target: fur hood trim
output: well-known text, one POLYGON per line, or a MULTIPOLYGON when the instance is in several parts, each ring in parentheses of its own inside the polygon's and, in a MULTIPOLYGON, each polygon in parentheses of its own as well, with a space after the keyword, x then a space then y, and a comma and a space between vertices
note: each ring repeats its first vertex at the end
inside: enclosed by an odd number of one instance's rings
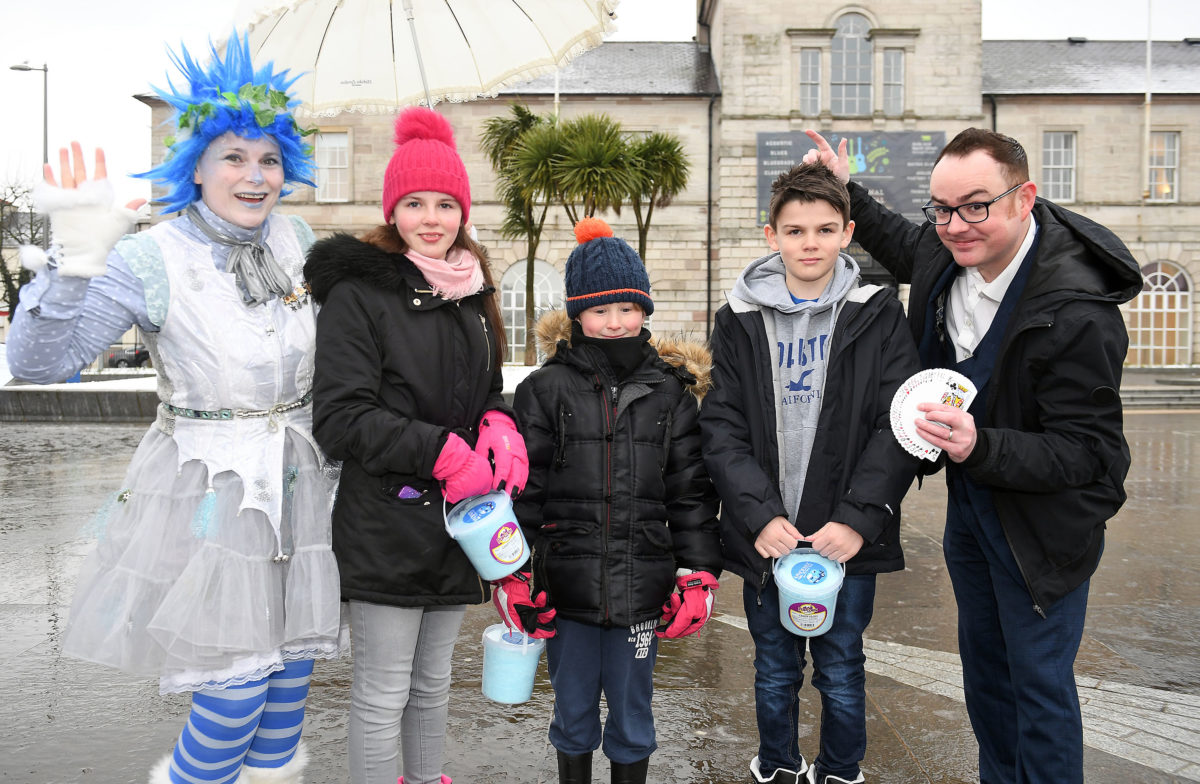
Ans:
POLYGON ((317 241, 308 251, 304 274, 316 302, 323 303, 334 286, 343 279, 351 278, 360 279, 374 288, 403 292, 409 289, 424 289, 428 287, 419 271, 404 255, 390 252, 348 234, 340 233, 317 241))
MULTIPOLYGON (((705 345, 680 335, 669 338, 652 335, 649 342, 662 360, 673 367, 684 369, 695 378, 695 383, 687 387, 699 402, 712 387, 712 354, 705 345)), ((535 333, 538 351, 549 358, 556 355, 561 341, 569 341, 572 321, 564 310, 554 310, 546 313, 539 318, 535 326, 535 333)))

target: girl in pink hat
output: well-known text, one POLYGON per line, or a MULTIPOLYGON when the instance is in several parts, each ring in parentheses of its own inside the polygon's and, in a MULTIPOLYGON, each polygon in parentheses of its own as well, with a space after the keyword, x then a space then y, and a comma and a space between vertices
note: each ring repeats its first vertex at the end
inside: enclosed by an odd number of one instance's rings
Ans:
POLYGON ((444 528, 444 505, 499 488, 515 494, 524 486, 528 471, 524 443, 501 396, 504 334, 493 282, 483 251, 466 231, 471 203, 468 177, 448 122, 432 110, 412 107, 396 120, 396 149, 385 172, 382 197, 385 223, 360 239, 341 234, 318 242, 310 251, 304 273, 320 306, 314 391, 314 434, 321 447, 344 464, 333 514, 333 544, 340 572, 342 600, 349 603, 354 662, 349 731, 350 780, 355 784, 393 784, 401 771, 407 784, 449 782, 442 769, 453 647, 467 604, 487 602, 491 590, 444 528))

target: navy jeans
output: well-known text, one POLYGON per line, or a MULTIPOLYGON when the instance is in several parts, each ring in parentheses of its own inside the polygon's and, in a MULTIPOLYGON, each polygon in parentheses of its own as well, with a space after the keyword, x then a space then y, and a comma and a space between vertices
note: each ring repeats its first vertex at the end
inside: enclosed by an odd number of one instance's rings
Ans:
POLYGON ((769 777, 778 767, 799 772, 804 762, 798 747, 799 691, 803 684, 806 646, 813 659, 812 684, 820 691, 822 702, 819 755, 815 763, 821 775, 831 774, 850 780, 856 778, 866 749, 865 688, 863 633, 872 618, 876 575, 847 575, 838 596, 832 626, 824 635, 813 637, 794 636, 780 622, 778 592, 773 579, 769 580, 760 597, 753 584, 744 583, 743 598, 748 626, 755 643, 755 698, 760 745, 758 753, 761 775, 769 777))
POLYGON ((958 608, 959 642, 967 710, 979 745, 980 784, 1083 784, 1083 743, 1081 713, 1073 666, 1083 633, 1090 580, 1086 581, 1038 615, 987 494, 951 473, 947 520, 943 548, 958 608))

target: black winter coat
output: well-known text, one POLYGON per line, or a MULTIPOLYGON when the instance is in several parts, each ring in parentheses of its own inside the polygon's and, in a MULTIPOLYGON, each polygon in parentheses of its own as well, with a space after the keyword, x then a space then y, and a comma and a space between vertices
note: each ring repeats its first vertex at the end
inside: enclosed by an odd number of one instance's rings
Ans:
POLYGON ((803 535, 810 535, 832 520, 850 526, 865 539, 863 547, 846 565, 848 574, 873 574, 900 570, 905 566, 899 535, 901 502, 918 470, 919 459, 908 454, 898 443, 890 426, 890 405, 898 387, 920 368, 916 348, 906 329, 903 309, 892 291, 869 285, 852 290, 837 313, 818 424, 798 509, 785 509, 779 481, 778 402, 772 379, 772 356, 760 307, 734 298, 717 312, 711 343, 713 352, 713 389, 705 398, 700 415, 706 465, 722 499, 721 528, 726 567, 762 591, 770 575, 772 560, 759 555, 753 544, 764 526, 776 516, 786 517, 803 535))
POLYGON ((450 431, 474 445, 480 415, 490 409, 510 411, 503 401, 495 338, 483 310, 484 297, 493 295, 490 289, 455 302, 435 297, 420 272, 405 256, 391 253, 344 234, 318 241, 309 252, 304 271, 319 309, 314 387, 314 436, 327 455, 344 462, 333 514, 333 545, 341 576, 342 598, 399 606, 481 603, 491 595, 462 550, 445 532, 441 487, 432 477, 432 468, 450 431), (397 497, 405 485, 421 494, 415 498, 397 497))
POLYGON ((677 567, 720 574, 720 543, 717 520, 718 500, 703 466, 697 417, 696 378, 682 363, 707 376, 708 354, 700 345, 657 342, 658 352, 650 350, 640 366, 617 384, 601 351, 594 346, 569 344, 569 319, 560 311, 541 319, 538 331, 553 355, 517 387, 514 404, 530 457, 529 485, 516 502, 517 515, 533 546, 535 585, 547 591, 559 617, 620 628, 660 617, 662 605, 672 591, 677 567))
MULTIPOLYGON (((979 429, 978 445, 962 465, 976 481, 989 487, 1009 544, 1037 608, 1047 607, 1090 577, 1099 563, 1106 521, 1116 514, 1126 497, 1123 484, 1131 459, 1123 431, 1119 389, 1128 340, 1118 305, 1135 297, 1143 285, 1139 267, 1122 242, 1106 228, 1039 197, 1032 212, 1041 233, 1030 277, 1006 329, 989 385, 985 412, 972 411, 979 429)), ((877 204, 862 186, 850 183, 855 238, 902 283, 910 283, 910 327, 918 343, 926 329, 926 307, 935 284, 954 259, 930 224, 917 225, 877 204)), ((934 338, 945 342, 944 325, 934 324, 934 338)))

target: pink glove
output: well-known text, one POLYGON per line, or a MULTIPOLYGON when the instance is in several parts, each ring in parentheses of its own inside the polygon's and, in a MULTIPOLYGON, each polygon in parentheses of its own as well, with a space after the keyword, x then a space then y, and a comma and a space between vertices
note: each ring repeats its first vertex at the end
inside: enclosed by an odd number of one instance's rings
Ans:
POLYGON ((673 593, 663 605, 663 616, 655 632, 658 637, 679 638, 698 632, 711 615, 714 599, 712 592, 720 586, 712 574, 701 570, 693 573, 675 578, 679 592, 673 593))
POLYGON ((432 473, 433 477, 443 483, 443 493, 447 502, 455 503, 463 499, 488 492, 491 488, 492 475, 490 466, 485 458, 471 449, 463 439, 454 433, 450 433, 434 465, 432 473))
POLYGON ((493 602, 506 626, 512 630, 524 633, 533 638, 552 638, 556 633, 554 622, 557 610, 547 607, 547 594, 543 591, 538 593, 535 599, 530 598, 530 573, 519 571, 493 582, 493 602))
POLYGON ((528 477, 528 458, 525 443, 512 418, 496 410, 486 411, 479 422, 479 435, 475 451, 486 459, 490 458, 494 468, 491 489, 505 489, 514 498, 525 487, 528 477))

